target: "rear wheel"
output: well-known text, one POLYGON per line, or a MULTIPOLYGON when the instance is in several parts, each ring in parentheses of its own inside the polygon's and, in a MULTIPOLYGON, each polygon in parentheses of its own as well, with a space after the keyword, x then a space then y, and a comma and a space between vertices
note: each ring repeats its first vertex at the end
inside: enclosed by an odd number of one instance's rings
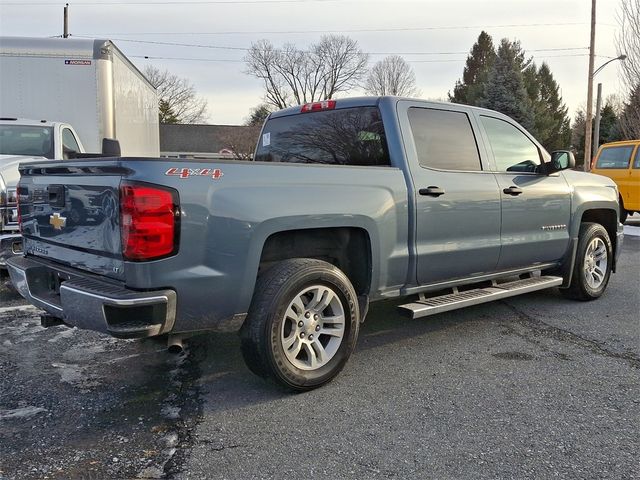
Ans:
POLYGON ((279 263, 260 275, 249 314, 241 331, 242 351, 247 366, 258 375, 268 377, 289 388, 302 391, 316 388, 330 381, 342 370, 352 352, 356 342, 359 325, 359 313, 356 293, 346 275, 336 267, 323 261, 312 259, 290 259, 279 263))
POLYGON ((602 225, 594 223, 582 223, 580 230, 578 244, 572 279, 569 288, 561 290, 564 295, 573 299, 586 301, 595 299, 602 295, 608 284, 611 272, 613 256, 612 245, 607 231, 602 225))

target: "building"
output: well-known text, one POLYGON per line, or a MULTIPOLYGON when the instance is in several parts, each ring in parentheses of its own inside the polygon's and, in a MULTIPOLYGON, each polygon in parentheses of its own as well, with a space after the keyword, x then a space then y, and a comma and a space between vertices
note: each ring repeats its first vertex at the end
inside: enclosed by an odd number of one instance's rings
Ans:
POLYGON ((258 133, 256 127, 227 125, 181 124, 160 124, 160 153, 161 157, 178 158, 197 158, 230 159, 237 158, 233 151, 240 149, 240 153, 252 155, 258 133))

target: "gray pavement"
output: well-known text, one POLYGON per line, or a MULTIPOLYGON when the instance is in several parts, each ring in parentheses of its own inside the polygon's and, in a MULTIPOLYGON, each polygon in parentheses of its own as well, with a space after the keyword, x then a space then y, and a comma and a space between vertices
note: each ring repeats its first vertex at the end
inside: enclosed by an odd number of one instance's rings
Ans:
MULTIPOLYGON (((88 332, 61 328, 40 329, 35 311, 0 312, 0 478, 175 478, 180 479, 317 477, 322 478, 640 478, 637 454, 640 449, 640 287, 640 237, 627 235, 619 270, 604 297, 595 302, 577 303, 564 299, 555 291, 546 291, 420 320, 407 320, 396 314, 393 301, 374 305, 361 333, 356 351, 342 374, 331 384, 312 392, 292 395, 252 375, 243 364, 236 335, 211 335, 193 339, 186 354, 176 358, 164 352, 161 342, 117 341, 88 332)), ((0 290, 0 307, 23 303, 7 290, 0 290)))

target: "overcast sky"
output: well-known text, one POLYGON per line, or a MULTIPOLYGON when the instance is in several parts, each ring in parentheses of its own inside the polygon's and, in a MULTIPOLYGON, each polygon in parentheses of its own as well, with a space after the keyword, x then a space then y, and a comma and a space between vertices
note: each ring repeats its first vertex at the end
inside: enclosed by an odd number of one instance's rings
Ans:
MULTIPOLYGON (((413 66, 423 98, 444 99, 462 73, 466 55, 482 29, 486 30, 498 44, 501 38, 517 39, 537 63, 547 62, 560 86, 564 100, 572 113, 586 102, 590 9, 590 0, 548 0, 448 1, 279 0, 232 1, 180 0, 80 0, 70 3, 70 31, 71 35, 111 39, 141 70, 148 63, 188 78, 209 102, 209 123, 236 124, 243 122, 252 108, 261 102, 263 93, 260 81, 244 73, 244 50, 257 40, 266 38, 277 46, 290 41, 303 48, 317 41, 323 32, 344 33, 357 40, 364 52, 371 52, 370 64, 383 58, 386 53, 400 53, 413 66), (201 46, 178 46, 139 42, 164 42, 188 44, 201 46), (144 56, 155 57, 147 61, 144 56)), ((0 0, 0 34, 44 37, 62 34, 63 2, 51 0, 0 0)), ((619 0, 598 0, 596 50, 596 67, 616 55, 615 40, 619 0)), ((604 96, 621 91, 617 61, 599 73, 595 80, 603 83, 604 96)))

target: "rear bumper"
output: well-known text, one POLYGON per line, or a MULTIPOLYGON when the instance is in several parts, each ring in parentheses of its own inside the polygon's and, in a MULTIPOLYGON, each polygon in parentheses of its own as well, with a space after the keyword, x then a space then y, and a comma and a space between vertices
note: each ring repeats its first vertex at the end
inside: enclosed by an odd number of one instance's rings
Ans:
POLYGON ((76 270, 60 267, 49 262, 28 257, 13 257, 6 262, 13 286, 31 303, 63 321, 67 325, 109 334, 119 338, 139 338, 153 336, 169 332, 174 327, 176 312, 176 293, 172 290, 136 291, 80 273, 76 270))
POLYGON ((17 234, 0 234, 0 268, 6 268, 8 259, 22 253, 22 240, 21 235, 17 234))

